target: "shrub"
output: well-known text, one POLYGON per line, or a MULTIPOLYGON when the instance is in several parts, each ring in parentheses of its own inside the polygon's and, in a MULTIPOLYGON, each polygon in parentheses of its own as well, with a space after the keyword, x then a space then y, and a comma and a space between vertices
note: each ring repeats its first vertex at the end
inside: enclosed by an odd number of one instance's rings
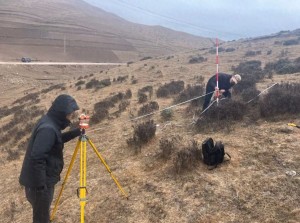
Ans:
POLYGON ((300 72, 300 65, 299 58, 295 59, 294 61, 290 61, 289 59, 285 58, 286 59, 281 59, 277 61, 272 63, 272 62, 266 64, 265 68, 264 68, 266 73, 272 73, 273 71, 279 74, 290 74, 300 72))
POLYGON ((99 84, 99 80, 93 79, 92 79, 87 83, 86 84, 86 89, 90 89, 95 87, 99 84))
POLYGON ((211 54, 215 54, 216 53, 216 49, 215 48, 211 48, 208 52, 211 54))
POLYGON ((288 114, 299 114, 300 110, 300 103, 299 105, 300 97, 300 84, 296 83, 292 84, 285 84, 277 85, 270 89, 268 93, 263 97, 260 99, 259 104, 261 116, 267 118, 271 118, 279 115, 288 114))
POLYGON ((117 81, 122 83, 122 82, 127 80, 129 76, 127 75, 123 76, 118 76, 116 80, 117 81))
POLYGON ((20 105, 16 106, 9 108, 7 106, 3 107, 0 107, 0 119, 4 117, 12 114, 16 112, 16 111, 23 110, 25 106, 23 105, 20 105))
POLYGON ((194 80, 195 78, 196 82, 200 84, 204 82, 205 78, 201 75, 196 75, 195 77, 194 75, 194 80))
POLYGON ((244 101, 247 102, 255 98, 255 97, 261 92, 257 90, 256 87, 251 87, 253 88, 247 88, 241 92, 241 96, 244 101))
MULTIPOLYGON (((230 100, 227 99, 219 101, 219 106, 216 106, 216 103, 211 106, 203 115, 204 116, 200 118, 196 121, 195 126, 198 131, 206 130, 209 126, 212 130, 217 130, 227 128, 228 132, 232 127, 232 123, 242 120, 246 112, 246 105, 242 102, 238 100, 230 100)), ((197 111, 200 112, 202 111, 197 111)))
POLYGON ((174 58, 174 56, 170 56, 166 57, 166 61, 167 60, 174 58))
POLYGON ((132 93, 130 89, 127 89, 125 94, 125 98, 128 99, 130 99, 132 97, 132 93))
POLYGON ((218 52, 222 52, 225 51, 225 48, 222 47, 218 47, 218 52))
POLYGON ((100 89, 107 86, 111 85, 111 82, 109 78, 107 79, 105 79, 100 81, 95 79, 91 79, 87 84, 86 82, 86 89, 97 88, 95 89, 100 89))
POLYGON ((171 118, 172 118, 174 114, 172 109, 166 109, 164 110, 160 113, 162 118, 164 119, 162 120, 168 121, 166 120, 171 120, 171 118))
POLYGON ((100 107, 98 109, 97 107, 97 111, 95 108, 95 112, 91 118, 90 121, 91 125, 93 123, 95 123, 95 124, 100 122, 106 118, 107 118, 109 114, 108 109, 107 109, 100 107))
POLYGON ((149 95, 150 100, 153 94, 153 87, 149 85, 144 87, 138 91, 138 94, 143 93, 147 93, 148 91, 149 95))
POLYGON ((261 65, 261 61, 256 60, 252 60, 250 61, 242 62, 236 67, 233 66, 232 69, 235 73, 240 73, 242 80, 239 84, 235 85, 233 88, 236 92, 241 93, 245 90, 249 88, 255 88, 256 83, 263 78, 267 72, 262 70, 261 65))
POLYGON ((225 52, 231 52, 235 51, 235 48, 226 48, 225 52))
POLYGON ((143 106, 139 109, 138 114, 139 116, 149 114, 157 110, 159 110, 159 106, 157 102, 153 101, 152 101, 147 104, 143 106))
POLYGON ((25 96, 13 102, 13 104, 19 103, 20 104, 24 103, 28 101, 30 101, 34 103, 36 103, 38 100, 39 96, 39 92, 35 92, 37 93, 32 93, 28 94, 25 96))
MULTIPOLYGON (((23 125, 25 121, 28 120, 34 119, 37 117, 39 117, 44 114, 44 110, 41 110, 39 109, 35 106, 31 107, 26 108, 28 109, 24 109, 16 110, 13 117, 11 121, 6 124, 1 128, 4 130, 8 130, 13 128, 19 124, 22 123, 23 125)), ((15 129, 14 134, 16 131, 15 129)))
POLYGON ((108 79, 104 79, 100 81, 98 86, 96 87, 98 88, 102 88, 108 86, 112 85, 111 84, 110 78, 106 78, 108 79))
MULTIPOLYGON (((209 51, 209 53, 214 54, 216 53, 216 48, 211 48, 209 51)), ((219 53, 225 51, 225 48, 221 47, 219 47, 218 50, 219 53)))
POLYGON ((211 120, 217 119, 220 120, 232 120, 237 121, 242 120, 243 117, 245 113, 246 109, 245 105, 241 101, 235 100, 230 100, 226 99, 221 101, 220 101, 218 106, 215 106, 207 110, 206 114, 205 112, 205 117, 211 120))
POLYGON ((178 152, 176 157, 174 161, 174 165, 176 173, 179 174, 183 171, 185 170, 189 170, 196 166, 196 164, 200 161, 202 157, 201 154, 202 154, 198 144, 196 141, 193 141, 191 145, 178 152))
POLYGON ((204 56, 197 55, 199 56, 193 56, 189 61, 190 64, 199 63, 203 63, 201 62, 207 61, 207 58, 202 57, 204 56))
POLYGON ((29 143, 30 138, 28 137, 26 140, 19 143, 18 148, 19 151, 26 151, 27 147, 29 143))
MULTIPOLYGON (((100 122, 109 116, 109 109, 115 107, 115 104, 124 99, 126 99, 126 95, 124 93, 120 92, 99 102, 94 105, 94 113, 90 120, 91 123, 98 123, 100 122)), ((124 108, 125 104, 121 105, 119 105, 119 110, 125 109, 124 108)), ((125 108, 126 110, 126 108, 128 105, 125 108)))
POLYGON ((19 150, 7 149, 7 153, 8 153, 7 159, 8 161, 17 160, 19 159, 21 154, 20 154, 19 150))
POLYGON ((235 92, 241 94, 243 93, 241 92, 248 90, 246 89, 251 89, 256 88, 256 85, 257 81, 258 81, 256 76, 251 74, 244 74, 246 75, 241 75, 242 81, 238 83, 238 84, 233 87, 234 91, 235 92))
POLYGON ((178 94, 180 92, 184 89, 184 82, 182 81, 172 81, 172 82, 162 85, 164 86, 159 87, 156 93, 157 95, 157 97, 168 97, 170 95, 178 94))
POLYGON ((49 86, 51 87, 42 90, 42 91, 40 92, 44 94, 56 89, 60 89, 66 85, 64 84, 56 84, 58 85, 49 86))
POLYGON ((295 59, 294 62, 295 64, 300 65, 300 57, 299 57, 295 59))
POLYGON ((128 65, 135 63, 133 61, 129 61, 128 63, 127 61, 127 66, 130 66, 128 65))
POLYGON ((168 89, 164 87, 160 87, 160 89, 159 87, 156 93, 158 98, 159 97, 168 97, 170 93, 169 93, 168 89))
POLYGON ((132 82, 130 83, 134 84, 138 83, 138 80, 136 79, 132 79, 132 82))
POLYGON ((151 59, 153 58, 151 56, 147 56, 142 58, 141 57, 140 61, 151 59))
POLYGON ((25 128, 21 129, 17 129, 14 133, 14 142, 17 143, 19 141, 25 136, 31 132, 34 126, 34 124, 32 123, 30 123, 26 125, 25 128))
POLYGON ((130 101, 128 100, 122 100, 119 105, 119 111, 121 112, 125 111, 128 106, 130 105, 130 101))
MULTIPOLYGON (((193 85, 195 86, 188 85, 186 89, 180 93, 176 99, 175 98, 175 103, 179 103, 195 98, 204 94, 204 86, 202 85, 193 85)), ((192 100, 191 103, 194 106, 199 106, 204 103, 203 102, 204 98, 197 98, 199 99, 192 100)))
POLYGON ((247 51, 245 54, 246 57, 254 56, 262 54, 261 53, 261 51, 247 51))
POLYGON ((111 101, 111 103, 115 104, 116 103, 124 99, 125 98, 125 94, 121 92, 118 93, 112 96, 107 98, 106 100, 111 101))
POLYGON ((282 42, 280 41, 274 41, 274 44, 277 45, 282 45, 282 42))
POLYGON ((289 40, 283 41, 283 45, 287 46, 294 45, 298 45, 299 44, 299 40, 297 39, 291 39, 289 40))
POLYGON ((79 86, 80 85, 85 84, 85 81, 81 80, 77 82, 76 81, 75 86, 79 86))
POLYGON ((139 93, 138 96, 138 102, 141 103, 145 103, 148 99, 147 95, 144 93, 139 93))
POLYGON ((288 50, 287 49, 283 49, 280 54, 280 57, 286 57, 288 54, 288 50))
POLYGON ((155 135, 156 129, 156 125, 153 120, 149 120, 149 121, 144 122, 133 127, 134 129, 133 137, 128 139, 127 142, 128 145, 134 147, 136 152, 140 151, 142 145, 148 143, 155 135))
POLYGON ((262 65, 261 61, 257 60, 252 60, 250 61, 242 62, 236 67, 233 66, 232 69, 235 73, 244 74, 253 74, 257 76, 261 76, 255 74, 260 74, 262 72, 261 63, 262 65))
POLYGON ((159 148, 161 152, 161 157, 164 159, 170 159, 172 154, 176 149, 175 140, 174 138, 170 139, 161 139, 160 142, 159 148))

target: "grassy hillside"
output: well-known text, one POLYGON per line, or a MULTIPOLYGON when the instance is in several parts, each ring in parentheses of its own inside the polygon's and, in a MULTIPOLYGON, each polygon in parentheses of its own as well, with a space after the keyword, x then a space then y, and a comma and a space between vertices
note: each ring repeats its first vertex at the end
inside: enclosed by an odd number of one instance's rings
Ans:
MULTIPOLYGON (((14 67, 8 66, 2 67, 2 81, 7 87, 0 100, 1 138, 1 192, 6 195, 1 203, 1 222, 30 222, 31 214, 30 206, 25 199, 23 189, 17 182, 26 146, 26 142, 34 123, 49 107, 54 98, 59 94, 67 93, 75 97, 79 104, 82 112, 86 112, 94 118, 87 133, 106 160, 123 187, 130 195, 128 200, 123 197, 91 148, 88 149, 87 185, 89 193, 86 208, 86 222, 261 222, 300 222, 299 200, 300 162, 298 143, 299 129, 287 126, 288 122, 299 123, 299 59, 300 45, 296 43, 290 45, 290 40, 300 39, 298 32, 288 32, 271 37, 222 43, 220 55, 220 71, 229 73, 238 72, 244 76, 240 86, 236 86, 231 99, 198 119, 199 104, 187 103, 172 109, 165 117, 157 109, 157 103, 160 110, 193 96, 193 88, 203 91, 203 86, 210 76, 215 73, 215 58, 214 49, 197 50, 134 61, 125 66, 103 68, 99 67, 14 67), (197 151, 207 137, 223 141, 226 151, 232 156, 231 160, 220 165, 215 170, 208 170, 199 157, 191 157, 192 151, 197 151), (149 118, 155 122, 155 136, 145 143, 135 141, 130 146, 127 142, 133 135, 135 126, 147 121, 147 118, 134 122, 129 120, 150 111, 157 112, 149 118), (184 88, 181 92, 162 97, 156 92, 172 83, 177 84, 175 89, 180 89, 184 81, 184 88), (275 87, 265 92, 252 103, 245 104, 251 97, 275 83, 281 86, 285 83, 295 83, 284 87, 275 87), (103 101, 112 103, 114 107, 107 107, 107 113, 99 111, 97 103, 102 102, 100 107, 104 108, 103 101), (152 100, 152 106, 145 107, 152 100)), ((79 168, 77 159, 63 195, 55 222, 79 222, 80 209, 76 191, 78 187, 79 168)), ((65 145, 65 172, 76 144, 75 140, 65 145)), ((57 184, 55 198, 60 188, 57 184)))
POLYGON ((135 24, 122 19, 117 16, 92 6, 80 0, 62 1, 55 0, 39 1, 31 0, 21 1, 0 1, 0 45, 1 49, 0 56, 0 60, 4 61, 19 60, 23 57, 29 57, 34 60, 45 61, 117 62, 121 61, 126 62, 132 59, 142 58, 146 56, 153 56, 164 55, 178 51, 197 48, 208 47, 212 45, 210 39, 198 37, 184 33, 175 31, 161 27, 153 27, 135 24))

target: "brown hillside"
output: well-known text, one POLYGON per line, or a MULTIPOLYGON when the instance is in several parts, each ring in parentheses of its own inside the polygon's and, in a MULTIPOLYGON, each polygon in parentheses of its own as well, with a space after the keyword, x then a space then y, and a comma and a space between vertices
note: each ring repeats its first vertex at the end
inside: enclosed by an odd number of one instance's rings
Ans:
MULTIPOLYGON (((17 182, 26 146, 26 140, 30 133, 33 125, 58 94, 67 93, 75 97, 83 111, 93 116, 96 103, 119 92, 125 93, 129 88, 132 93, 129 106, 123 111, 119 110, 119 102, 109 110, 109 116, 97 124, 91 124, 91 129, 86 132, 106 160, 111 169, 124 188, 130 194, 128 201, 123 197, 105 169, 90 147, 88 147, 87 185, 89 193, 86 208, 86 222, 106 223, 137 222, 142 223, 163 222, 167 223, 182 222, 193 223, 244 222, 293 223, 300 222, 300 182, 299 129, 287 126, 288 122, 300 123, 298 115, 285 114, 277 117, 252 119, 248 116, 229 125, 221 125, 213 131, 210 126, 199 132, 192 123, 195 109, 189 103, 173 108, 173 116, 168 122, 157 112, 152 118, 157 126, 155 137, 142 147, 140 152, 128 146, 126 142, 133 134, 131 118, 136 117, 143 104, 138 103, 138 91, 147 86, 152 86, 154 91, 151 101, 156 101, 161 109, 174 104, 173 99, 179 94, 165 98, 157 98, 156 90, 165 83, 181 80, 186 84, 204 83, 215 71, 215 54, 206 49, 173 54, 131 63, 126 66, 111 67, 57 66, 2 66, 0 79, 6 90, 1 89, 0 104, 1 111, 0 122, 1 143, 0 150, 1 178, 2 183, 0 187, 3 197, 0 207, 1 222, 30 222, 32 216, 30 207, 24 196, 24 189, 17 182), (222 164, 214 170, 210 170, 201 162, 197 162, 192 168, 177 174, 174 164, 178 152, 191 145, 193 139, 200 145, 208 137, 212 137, 216 140, 222 140, 225 145, 225 149, 232 157, 230 161, 222 164), (168 160, 161 157, 160 139, 173 139, 176 145, 168 160), (109 78, 112 84, 102 88, 86 89, 86 84, 93 79, 101 80, 109 78), (191 58, 206 58, 202 63, 190 63, 191 58)), ((291 32, 287 35, 282 34, 267 38, 226 42, 221 45, 224 49, 235 48, 232 52, 220 51, 220 72, 231 72, 232 66, 238 66, 240 62, 258 60, 265 64, 286 58, 293 60, 300 57, 300 45, 283 45, 285 41, 299 38, 298 33, 291 32), (244 56, 250 51, 258 52, 253 56, 244 56)), ((55 219, 56 223, 68 223, 79 222, 80 208, 76 192, 79 185, 79 168, 77 159, 68 181, 55 219)), ((289 74, 281 74, 275 73, 260 80, 256 86, 260 91, 275 83, 300 82, 300 72, 289 74)), ((76 144, 75 140, 65 145, 65 167, 62 177, 65 173, 76 144)), ((240 95, 233 92, 232 99, 237 99, 240 95)), ((247 109, 254 109, 259 105, 254 103, 247 109)), ((60 185, 56 186, 55 198, 60 190, 60 185)), ((262 94, 260 100, 266 95, 262 94)))
POLYGON ((44 61, 117 62, 125 62, 148 56, 153 56, 164 55, 184 50, 207 47, 212 45, 211 41, 207 38, 198 37, 184 33, 175 31, 161 27, 154 27, 135 24, 124 20, 114 15, 92 6, 80 0, 53 0, 37 1, 33 0, 19 1, 0 1, 0 61, 19 61, 21 57, 29 57, 35 60, 44 61))

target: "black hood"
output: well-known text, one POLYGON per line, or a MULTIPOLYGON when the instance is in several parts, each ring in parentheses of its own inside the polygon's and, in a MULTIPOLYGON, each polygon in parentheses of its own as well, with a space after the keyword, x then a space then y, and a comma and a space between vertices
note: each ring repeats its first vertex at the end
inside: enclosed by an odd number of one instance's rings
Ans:
POLYGON ((67 115, 72 113, 77 110, 79 110, 79 107, 76 102, 74 98, 68 95, 64 94, 62 95, 60 95, 55 99, 47 114, 58 124, 61 129, 65 129, 70 123, 70 122, 66 117, 67 115))

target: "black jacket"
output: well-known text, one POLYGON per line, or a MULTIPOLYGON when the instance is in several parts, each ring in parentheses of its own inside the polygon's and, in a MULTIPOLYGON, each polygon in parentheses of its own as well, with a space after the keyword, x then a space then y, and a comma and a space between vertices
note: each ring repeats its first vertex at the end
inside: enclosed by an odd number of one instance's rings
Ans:
MULTIPOLYGON (((221 90, 225 90, 224 94, 223 92, 224 97, 228 97, 229 98, 231 97, 231 93, 230 93, 229 89, 235 85, 231 83, 230 84, 230 80, 233 75, 223 73, 219 73, 218 78, 219 76, 219 89, 221 90)), ((216 75, 213 75, 208 81, 206 87, 206 93, 212 92, 215 91, 216 83, 216 75)))
POLYGON ((25 156, 19 180, 20 184, 29 187, 54 186, 60 179, 60 174, 63 168, 64 163, 63 160, 63 151, 64 143, 80 135, 80 129, 77 129, 63 133, 60 132, 71 123, 66 119, 66 115, 71 113, 79 108, 75 100, 71 96, 65 95, 60 95, 53 103, 47 114, 42 117, 33 130, 25 156))
MULTIPOLYGON (((230 98, 231 96, 231 92, 228 90, 235 84, 231 84, 230 81, 232 75, 227 74, 223 73, 219 73, 219 89, 221 90, 225 90, 225 92, 223 92, 223 96, 226 97, 230 98)), ((208 81, 206 87, 206 94, 203 105, 203 110, 204 110, 209 106, 211 99, 212 96, 215 91, 215 87, 217 86, 216 79, 216 75, 213 75, 208 81)))

